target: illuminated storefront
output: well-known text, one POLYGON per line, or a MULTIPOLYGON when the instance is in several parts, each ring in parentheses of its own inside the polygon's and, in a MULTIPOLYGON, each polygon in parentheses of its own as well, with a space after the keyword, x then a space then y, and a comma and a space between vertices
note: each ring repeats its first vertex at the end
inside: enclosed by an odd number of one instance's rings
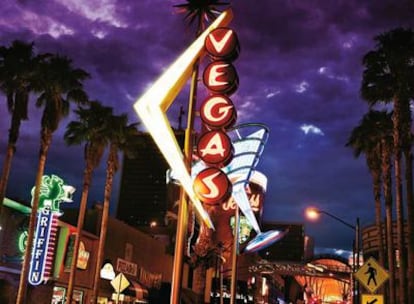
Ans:
MULTIPOLYGON (((109 223, 108 241, 105 250, 105 259, 112 262, 112 271, 115 276, 122 272, 128 277, 130 285, 123 293, 124 303, 148 303, 150 292, 158 293, 163 280, 170 277, 172 265, 172 257, 165 254, 165 245, 153 238, 111 217, 109 223), (158 261, 154 266, 153 258, 158 261)), ((73 255, 73 246, 75 227, 66 222, 73 214, 76 219, 77 209, 67 209, 62 217, 57 222, 55 245, 53 252, 52 266, 48 275, 48 282, 37 285, 29 285, 27 296, 28 303, 45 304, 63 304, 67 291, 70 265, 73 255)), ((3 258, 0 264, 0 284, 6 286, 8 291, 7 295, 0 295, 9 298, 13 301, 17 291, 23 253, 25 249, 25 240, 30 207, 12 200, 5 199, 3 214, 1 237, 3 258)), ((83 231, 81 241, 73 298, 79 304, 89 303, 93 288, 92 284, 96 261, 96 249, 98 245, 98 237, 91 231, 83 231)), ((99 292, 99 303, 108 303, 112 298, 114 291, 110 284, 111 276, 101 279, 101 288, 99 292)), ((89 212, 86 226, 95 226, 100 217, 101 208, 95 208, 89 212)))
MULTIPOLYGON (((6 198, 4 201, 4 206, 2 214, 2 231, 1 236, 3 258, 0 267, 0 279, 6 280, 10 286, 8 298, 13 301, 17 291, 19 280, 21 265, 26 243, 27 235, 28 217, 32 208, 28 206, 6 198)), ((74 227, 57 220, 55 228, 55 236, 52 244, 49 240, 49 246, 45 251, 54 258, 46 260, 48 265, 37 269, 47 270, 47 272, 37 274, 33 274, 33 268, 30 282, 37 282, 38 279, 48 277, 47 285, 42 282, 36 285, 29 285, 27 296, 29 302, 36 298, 36 303, 42 304, 57 303, 64 303, 62 299, 66 292, 67 278, 67 274, 64 267, 65 262, 68 258, 69 238, 70 233, 75 231, 74 227)), ((75 290, 76 298, 80 301, 76 303, 85 303, 84 298, 85 293, 92 288, 86 282, 91 278, 84 275, 92 269, 88 265, 86 269, 79 273, 79 285, 75 290)), ((85 233, 82 238, 85 248, 92 250, 97 238, 91 234, 85 233)), ((44 235, 40 232, 40 238, 44 235)), ((85 260, 85 254, 81 259, 85 260)), ((90 260, 88 264, 94 264, 90 260)), ((39 251, 37 257, 41 256, 39 251)), ((47 224, 44 219, 43 224, 47 224)))
MULTIPOLYGON (((149 303, 150 299, 157 299, 163 280, 169 279, 172 269, 172 257, 164 252, 166 244, 114 218, 110 217, 108 221, 108 225, 107 238, 104 250, 104 260, 102 265, 100 265, 100 279, 98 297, 98 303, 106 304, 121 298, 124 304, 131 303, 149 303), (112 284, 116 277, 121 274, 128 280, 128 286, 117 295, 112 284)), ((92 293, 92 286, 88 289, 82 288, 93 281, 93 276, 96 260, 97 239, 94 235, 101 217, 102 207, 98 203, 93 209, 89 210, 85 219, 86 227, 96 239, 91 245, 87 240, 83 239, 85 250, 89 253, 85 253, 80 252, 76 280, 79 291, 83 291, 83 303, 87 303, 92 293), (92 276, 83 283, 78 281, 78 274, 82 272, 86 280, 86 274, 90 271, 92 276), (86 265, 87 269, 81 269, 86 265)), ((62 271, 60 281, 63 283, 59 286, 66 287, 68 273, 62 271)), ((75 217, 69 213, 73 212, 76 213, 76 209, 66 213, 68 222, 75 222, 75 217)), ((64 269, 66 264, 70 265, 66 259, 63 265, 64 269)), ((153 303, 160 303, 155 300, 153 303)))

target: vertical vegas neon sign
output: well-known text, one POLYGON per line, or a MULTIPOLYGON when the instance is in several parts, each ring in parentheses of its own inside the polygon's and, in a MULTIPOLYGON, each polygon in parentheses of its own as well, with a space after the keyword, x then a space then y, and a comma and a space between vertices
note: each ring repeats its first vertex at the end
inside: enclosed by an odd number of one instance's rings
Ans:
MULTIPOLYGON (((31 285, 39 285, 49 279, 53 263, 53 255, 57 232, 58 217, 62 215, 59 204, 63 202, 72 202, 72 195, 75 190, 72 186, 65 185, 62 179, 55 175, 43 175, 40 194, 36 228, 31 257, 28 280, 31 285)), ((32 194, 35 191, 33 187, 32 194)))
POLYGON ((232 159, 234 151, 231 140, 225 131, 235 123, 237 116, 235 108, 229 96, 237 90, 238 86, 238 76, 234 66, 230 63, 238 57, 240 47, 238 41, 237 36, 233 30, 224 27, 220 27, 210 32, 205 41, 205 48, 210 57, 213 61, 205 68, 203 75, 203 80, 206 87, 210 91, 211 95, 203 101, 200 110, 200 116, 204 125, 209 130, 202 134, 197 144, 197 152, 201 160, 209 166, 197 174, 194 181, 193 186, 195 193, 202 202, 208 205, 216 205, 226 200, 231 194, 232 185, 225 173, 220 169, 227 165, 232 159))

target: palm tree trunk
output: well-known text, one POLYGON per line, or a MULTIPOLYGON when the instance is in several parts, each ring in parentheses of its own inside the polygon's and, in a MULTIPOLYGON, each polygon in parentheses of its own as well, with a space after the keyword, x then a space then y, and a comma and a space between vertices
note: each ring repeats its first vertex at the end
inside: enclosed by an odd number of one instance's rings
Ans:
POLYGON ((399 291, 398 293, 399 297, 399 303, 406 303, 406 278, 405 274, 406 270, 405 257, 404 234, 403 220, 404 216, 402 197, 402 189, 401 166, 401 156, 397 155, 395 161, 395 170, 396 204, 396 211, 397 233, 397 237, 398 259, 399 263, 398 268, 398 277, 399 285, 398 283, 399 291))
POLYGON ((387 249, 388 271, 390 276, 388 281, 389 291, 389 297, 387 303, 392 304, 396 304, 395 300, 396 296, 395 292, 395 276, 394 257, 393 234, 393 229, 392 206, 392 193, 391 162, 390 151, 383 144, 384 148, 382 154, 382 164, 383 184, 384 198, 385 202, 386 220, 386 235, 387 249))
POLYGON ((402 138, 401 134, 402 128, 402 115, 401 102, 396 98, 394 101, 394 109, 393 116, 394 130, 393 135, 394 141, 395 157, 394 161, 395 183, 396 207, 397 235, 397 244, 399 260, 399 269, 398 273, 399 283, 399 303, 407 303, 406 298, 406 280, 405 273, 406 271, 404 237, 404 226, 403 228, 404 221, 403 198, 403 192, 401 171, 402 159, 402 138))
POLYGON ((89 190, 90 185, 92 177, 92 169, 87 163, 84 173, 84 179, 81 199, 79 212, 77 225, 76 234, 70 271, 68 283, 67 294, 67 298, 66 303, 72 303, 73 292, 76 276, 77 263, 79 251, 80 242, 83 229, 85 215, 89 190))
POLYGON ((6 155, 2 171, 2 175, 0 181, 0 217, 2 213, 3 202, 5 197, 6 189, 8 182, 9 175, 10 173, 11 165, 15 150, 15 145, 9 143, 7 149, 6 155))
MULTIPOLYGON (((21 112, 15 109, 12 115, 10 128, 9 133, 7 150, 4 162, 0 184, 0 215, 1 217, 3 203, 6 193, 11 166, 12 161, 16 148, 16 144, 19 134, 21 123, 22 115, 21 117, 21 112)), ((18 98, 14 98, 13 104, 16 104, 18 98)))
POLYGON ((410 150, 405 152, 406 168, 406 179, 407 201, 407 224, 408 246, 408 283, 408 299, 409 303, 414 302, 414 208, 413 187, 412 154, 410 150))
POLYGON ((379 253, 379 261, 380 265, 384 265, 384 251, 382 222, 381 198, 381 180, 379 172, 375 172, 374 174, 373 172, 374 180, 374 187, 375 211, 375 220, 377 229, 377 233, 379 242, 378 246, 380 247, 378 249, 379 253))
POLYGON ((204 294, 206 282, 207 268, 206 264, 202 262, 194 270, 194 279, 193 290, 197 295, 200 303, 204 303, 204 294))
POLYGON ((105 187, 104 201, 102 215, 100 234, 95 271, 93 290, 92 303, 97 303, 99 289, 100 273, 100 269, 102 265, 108 224, 109 214, 109 203, 112 190, 113 176, 114 176, 116 159, 116 147, 111 146, 107 163, 107 171, 105 187))
POLYGON ((47 130, 42 130, 42 136, 39 158, 38 169, 36 174, 35 187, 34 193, 32 201, 32 208, 30 216, 27 241, 20 276, 19 286, 17 295, 16 304, 21 304, 25 303, 25 299, 27 290, 27 279, 33 245, 34 235, 36 224, 38 207, 39 203, 40 193, 40 189, 44 172, 47 156, 48 151, 52 138, 52 134, 47 130))
POLYGON ((401 166, 401 161, 395 161, 396 187, 396 211, 397 233, 398 262, 399 261, 398 269, 399 293, 398 291, 399 299, 399 303, 406 303, 406 278, 405 274, 406 270, 405 256, 404 233, 404 215, 402 197, 402 189, 401 166))
POLYGON ((395 284, 395 269, 394 256, 393 233, 393 228, 392 209, 392 205, 386 205, 386 224, 387 246, 388 269, 388 271, 390 276, 388 281, 389 291, 389 301, 386 303, 395 304, 396 295, 395 284))

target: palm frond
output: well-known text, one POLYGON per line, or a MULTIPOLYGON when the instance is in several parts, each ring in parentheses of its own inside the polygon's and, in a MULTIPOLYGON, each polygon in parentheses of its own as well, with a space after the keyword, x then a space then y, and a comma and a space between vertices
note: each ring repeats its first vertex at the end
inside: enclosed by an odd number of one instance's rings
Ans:
MULTIPOLYGON (((230 5, 230 3, 217 0, 187 0, 187 3, 178 4, 173 6, 177 9, 177 13, 184 13, 185 15, 184 19, 190 26, 195 23, 199 26, 198 27, 204 28, 206 24, 210 23, 216 19, 221 12, 217 7, 225 7, 230 5)), ((200 30, 200 28, 197 29, 200 30)))

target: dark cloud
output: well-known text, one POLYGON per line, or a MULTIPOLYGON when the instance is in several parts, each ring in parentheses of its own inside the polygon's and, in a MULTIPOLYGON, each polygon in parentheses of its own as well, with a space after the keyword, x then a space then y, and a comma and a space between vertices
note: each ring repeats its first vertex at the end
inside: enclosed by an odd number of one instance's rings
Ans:
MULTIPOLYGON (((375 47, 374 36, 398 26, 412 26, 413 4, 409 1, 356 1, 300 1, 232 1, 234 16, 231 26, 237 32, 241 46, 240 56, 234 63, 240 78, 240 87, 232 97, 238 110, 239 123, 260 122, 270 126, 270 136, 258 168, 268 176, 269 180, 264 216, 265 220, 304 222, 303 210, 311 204, 330 211, 352 222, 358 215, 365 224, 373 221, 374 213, 372 199, 371 180, 363 159, 354 160, 351 148, 344 147, 350 132, 367 110, 367 106, 361 99, 359 92, 362 68, 361 61, 364 54, 375 47), (319 129, 321 134, 303 132, 301 125, 308 125, 319 129)), ((34 41, 38 52, 52 52, 69 56, 75 65, 89 72, 92 78, 85 83, 89 96, 113 107, 117 113, 128 113, 131 121, 139 120, 132 107, 135 101, 181 52, 186 49, 194 38, 194 31, 186 25, 182 16, 172 6, 185 1, 145 0, 114 0, 89 2, 77 0, 33 1, 19 1, 7 0, 2 2, 3 14, 0 23, 0 45, 8 45, 15 39, 34 41)), ((10 179, 8 196, 30 198, 29 192, 34 182, 39 144, 39 132, 40 110, 32 109, 29 122, 24 122, 10 179)), ((72 116, 63 121, 61 127, 54 137, 46 169, 46 173, 58 173, 78 189, 76 194, 80 198, 83 169, 83 147, 67 147, 62 140, 64 129, 72 116)), ((306 232, 317 237, 317 246, 330 247, 351 247, 353 235, 351 231, 331 219, 323 219, 318 223, 306 224, 306 232)), ((105 177, 105 160, 95 173, 91 193, 91 201, 102 200, 105 177)), ((4 157, 9 119, 5 107, 0 107, 0 158, 4 157)), ((179 105, 187 105, 188 87, 186 87, 167 114, 176 127, 179 105)), ((119 173, 114 183, 113 201, 117 200, 119 173)), ((206 91, 200 86, 199 96, 201 101, 206 95, 206 91)), ((4 96, 0 95, 0 104, 5 105, 4 96)))

